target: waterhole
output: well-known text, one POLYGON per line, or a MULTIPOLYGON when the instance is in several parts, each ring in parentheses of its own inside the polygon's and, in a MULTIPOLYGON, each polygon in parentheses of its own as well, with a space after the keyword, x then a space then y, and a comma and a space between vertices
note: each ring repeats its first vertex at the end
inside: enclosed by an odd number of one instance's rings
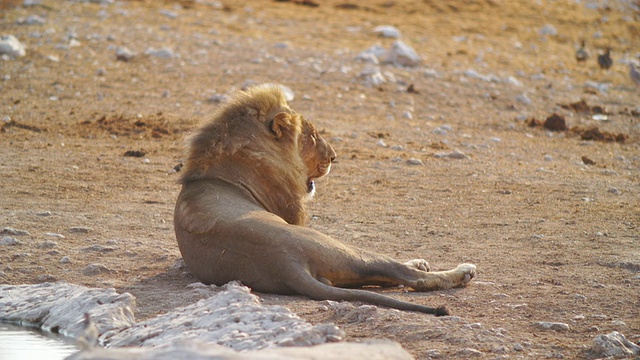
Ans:
POLYGON ((4 323, 0 323, 0 360, 22 360, 41 359, 54 360, 63 359, 79 350, 75 347, 75 341, 61 335, 43 332, 38 329, 19 326, 4 323))

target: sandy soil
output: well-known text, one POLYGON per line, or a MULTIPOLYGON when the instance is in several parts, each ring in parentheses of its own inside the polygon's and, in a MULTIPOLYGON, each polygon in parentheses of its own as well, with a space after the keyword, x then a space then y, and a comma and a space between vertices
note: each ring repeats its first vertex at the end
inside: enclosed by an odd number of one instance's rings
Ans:
POLYGON ((626 1, 591 7, 572 1, 376 1, 365 4, 328 0, 315 7, 293 2, 256 1, 190 2, 133 1, 103 4, 43 0, 41 6, 23 7, 21 1, 4 1, 0 15, 0 33, 14 35, 27 46, 27 56, 0 62, 0 174, 0 226, 28 231, 29 235, 2 234, 20 241, 15 245, 0 245, 0 282, 12 284, 62 281, 132 292, 137 298, 141 320, 196 299, 184 286, 196 280, 175 264, 180 258, 172 227, 173 206, 179 189, 172 169, 183 159, 185 139, 218 106, 211 96, 231 93, 249 82, 281 82, 297 94, 290 105, 316 123, 340 157, 330 176, 320 181, 309 225, 340 240, 406 260, 423 256, 437 269, 448 269, 464 261, 478 264, 478 278, 466 289, 429 293, 383 290, 403 300, 432 305, 448 304, 457 317, 447 323, 428 316, 380 309, 365 317, 345 317, 322 301, 260 294, 266 304, 283 304, 313 323, 332 321, 344 328, 350 341, 374 336, 397 340, 416 357, 585 357, 595 335, 618 330, 636 343, 640 340, 640 90, 629 80, 627 64, 640 51, 640 13, 626 1), (367 87, 359 74, 372 65, 355 60, 360 52, 376 44, 389 48, 394 40, 377 37, 372 31, 378 25, 395 25, 402 33, 402 39, 423 57, 423 65, 411 69, 380 65, 387 82, 379 87, 367 87), (553 113, 561 115, 572 130, 553 132, 540 125, 553 113), (609 71, 599 69, 595 56, 608 45, 615 62, 609 71), (584 130, 595 128, 625 141, 585 140, 584 130), (574 55, 580 40, 585 38, 590 57, 586 63, 577 63, 574 55), (137 55, 131 61, 116 60, 116 48, 125 46, 137 55), (544 330, 536 322, 567 323, 569 330, 544 330), (171 59, 144 54, 149 49, 171 49, 171 59), (46 19, 42 25, 18 24, 32 14, 46 19), (441 156, 458 151, 468 156, 464 160, 441 156), (143 157, 125 156, 126 151, 143 151, 143 157), (584 99, 587 107, 569 106, 584 99), (607 119, 596 118, 599 106, 607 119), (422 165, 406 163, 417 158, 422 165))

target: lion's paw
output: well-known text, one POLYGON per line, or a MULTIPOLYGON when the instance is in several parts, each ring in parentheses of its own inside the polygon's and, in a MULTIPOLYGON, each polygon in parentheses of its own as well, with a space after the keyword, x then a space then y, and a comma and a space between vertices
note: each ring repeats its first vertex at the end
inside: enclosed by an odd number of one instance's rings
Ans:
POLYGON ((431 271, 429 263, 426 260, 422 259, 414 259, 406 262, 405 261, 405 265, 415 269, 427 272, 431 271))
POLYGON ((455 271, 458 273, 462 273, 463 277, 461 280, 461 286, 465 286, 475 277, 476 273, 476 266, 473 264, 464 263, 466 264, 461 264, 456 267, 455 271))

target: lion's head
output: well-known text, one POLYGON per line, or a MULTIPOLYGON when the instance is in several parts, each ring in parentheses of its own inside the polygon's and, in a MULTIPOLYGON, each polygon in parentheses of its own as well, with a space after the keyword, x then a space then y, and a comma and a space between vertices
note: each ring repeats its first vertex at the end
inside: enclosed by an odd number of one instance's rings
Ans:
POLYGON ((301 224, 305 221, 304 202, 315 189, 314 180, 327 174, 336 155, 334 150, 318 133, 314 125, 299 114, 290 109, 279 86, 268 84, 251 88, 238 94, 216 111, 212 120, 196 132, 190 142, 189 151, 181 179, 182 184, 197 180, 218 179, 233 184, 248 191, 254 199, 266 209, 293 224, 301 224))

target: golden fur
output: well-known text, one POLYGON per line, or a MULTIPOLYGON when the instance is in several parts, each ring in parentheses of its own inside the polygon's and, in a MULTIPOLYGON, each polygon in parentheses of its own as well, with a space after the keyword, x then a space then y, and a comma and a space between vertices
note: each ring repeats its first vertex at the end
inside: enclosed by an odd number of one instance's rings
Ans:
POLYGON ((301 294, 317 300, 357 300, 379 305, 440 315, 448 313, 445 309, 404 302, 374 292, 346 288, 368 285, 390 286, 403 285, 419 291, 439 290, 465 286, 475 274, 475 265, 463 264, 452 270, 430 273, 427 261, 419 259, 402 263, 387 256, 348 246, 312 229, 302 226, 306 218, 304 203, 314 189, 313 180, 327 174, 336 155, 310 122, 289 107, 280 88, 275 85, 261 85, 240 93, 218 110, 211 121, 202 127, 191 140, 189 152, 181 179, 182 189, 175 208, 174 224, 179 247, 187 266, 202 282, 220 285, 232 280, 239 280, 256 291, 286 294, 301 294))

